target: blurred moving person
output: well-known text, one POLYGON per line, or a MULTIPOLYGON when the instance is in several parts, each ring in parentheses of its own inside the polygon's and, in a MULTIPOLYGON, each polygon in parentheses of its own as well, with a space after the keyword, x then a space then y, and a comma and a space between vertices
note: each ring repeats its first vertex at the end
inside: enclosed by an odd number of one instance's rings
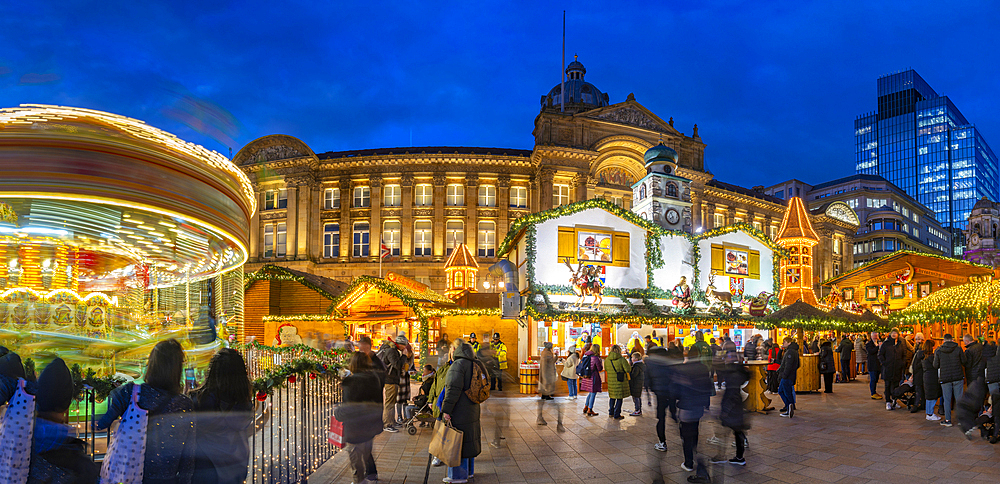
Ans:
POLYGON ((190 393, 195 411, 196 446, 194 482, 209 484, 242 484, 246 478, 250 453, 248 440, 253 421, 253 401, 251 385, 243 356, 233 349, 222 348, 211 358, 203 386, 190 393))

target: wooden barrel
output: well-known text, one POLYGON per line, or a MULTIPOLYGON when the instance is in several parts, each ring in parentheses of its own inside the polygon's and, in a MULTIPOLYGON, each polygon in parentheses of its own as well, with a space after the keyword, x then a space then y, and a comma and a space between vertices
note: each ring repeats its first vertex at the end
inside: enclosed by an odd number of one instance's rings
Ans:
POLYGON ((800 355, 800 365, 797 372, 795 388, 795 392, 814 392, 820 390, 820 375, 818 366, 819 354, 800 355))
POLYGON ((766 361, 751 361, 746 364, 750 374, 748 382, 744 390, 748 395, 744 403, 744 407, 747 411, 764 413, 771 408, 771 399, 765 395, 766 385, 766 368, 768 364, 766 361))
POLYGON ((520 365, 519 371, 520 391, 521 394, 532 395, 537 393, 539 370, 539 366, 537 365, 520 365))

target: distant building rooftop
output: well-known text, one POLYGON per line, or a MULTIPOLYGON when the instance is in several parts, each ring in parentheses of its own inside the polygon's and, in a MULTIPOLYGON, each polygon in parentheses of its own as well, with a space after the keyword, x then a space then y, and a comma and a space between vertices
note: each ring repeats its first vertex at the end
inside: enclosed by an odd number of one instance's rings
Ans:
POLYGON ((326 152, 317 154, 318 159, 331 159, 370 156, 375 156, 417 154, 448 154, 509 156, 530 157, 534 151, 529 150, 506 148, 462 147, 433 146, 429 147, 408 147, 384 148, 326 152))

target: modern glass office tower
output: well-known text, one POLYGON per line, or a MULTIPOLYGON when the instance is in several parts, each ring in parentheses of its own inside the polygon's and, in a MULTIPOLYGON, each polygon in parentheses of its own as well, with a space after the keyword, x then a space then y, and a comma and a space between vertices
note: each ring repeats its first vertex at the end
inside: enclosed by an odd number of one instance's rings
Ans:
POLYGON ((878 102, 877 111, 858 116, 855 121, 856 145, 856 173, 878 175, 887 179, 936 213, 936 218, 944 227, 953 229, 951 254, 960 255, 964 247, 964 240, 961 232, 976 201, 983 197, 998 201, 998 159, 974 125, 969 122, 947 96, 940 96, 912 69, 878 78, 877 82, 878 102))

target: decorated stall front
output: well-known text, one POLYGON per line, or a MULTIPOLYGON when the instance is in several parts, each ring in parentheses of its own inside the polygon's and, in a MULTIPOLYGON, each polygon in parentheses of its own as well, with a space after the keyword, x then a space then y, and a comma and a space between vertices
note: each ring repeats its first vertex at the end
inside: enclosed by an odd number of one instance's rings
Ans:
POLYGON ((993 274, 982 276, 972 276, 972 282, 965 284, 946 288, 928 295, 917 302, 902 310, 891 314, 890 319, 901 325, 908 325, 915 331, 922 331, 926 337, 941 339, 947 332, 960 339, 964 334, 996 340, 998 329, 997 319, 1000 314, 1000 278, 993 274))
POLYGON ((689 335, 693 328, 717 335, 734 328, 754 328, 756 319, 772 309, 777 279, 774 261, 782 250, 753 227, 742 223, 695 235, 664 229, 603 199, 593 199, 522 217, 516 221, 498 251, 516 268, 518 283, 527 301, 524 313, 528 321, 528 352, 522 359, 537 355, 544 342, 550 342, 563 355, 568 347, 580 347, 585 340, 600 346, 604 355, 614 343, 631 350, 649 334, 664 342, 689 335))
POLYGON ((336 340, 342 340, 344 335, 343 325, 331 318, 331 302, 343 293, 348 284, 339 281, 274 265, 268 264, 256 271, 246 275, 244 289, 245 296, 244 341, 253 339, 263 344, 277 347, 303 344, 318 349, 331 348, 336 340))
POLYGON ((830 292, 823 300, 827 307, 840 307, 857 313, 869 309, 882 316, 905 309, 944 289, 962 285, 986 276, 993 276, 992 267, 957 259, 910 251, 898 251, 822 283, 830 292))

